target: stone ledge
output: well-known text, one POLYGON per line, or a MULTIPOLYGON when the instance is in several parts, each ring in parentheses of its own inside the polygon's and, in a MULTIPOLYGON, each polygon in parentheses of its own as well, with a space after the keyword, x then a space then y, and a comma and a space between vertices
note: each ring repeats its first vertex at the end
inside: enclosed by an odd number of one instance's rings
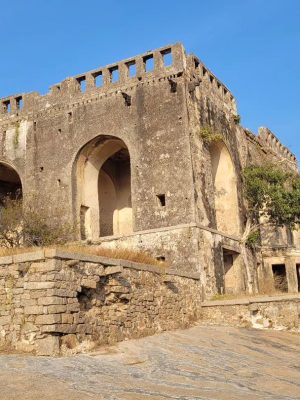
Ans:
POLYGON ((166 271, 158 266, 126 260, 86 254, 70 252, 58 249, 46 249, 32 252, 16 254, 17 255, 0 257, 0 265, 7 265, 15 263, 19 263, 44 260, 47 259, 61 259, 81 261, 99 264, 109 267, 111 266, 120 267, 138 270, 164 275, 163 274, 196 280, 200 280, 200 273, 191 273, 176 271, 166 271))
POLYGON ((0 265, 5 265, 12 264, 13 262, 13 256, 2 256, 4 257, 0 257, 0 265))
POLYGON ((231 300, 211 301, 204 301, 201 306, 204 307, 225 306, 246 305, 247 305, 259 303, 278 302, 293 301, 300 301, 300 295, 296 294, 294 295, 289 295, 268 296, 254 297, 256 298, 235 299, 231 300))
MULTIPOLYGON (((44 250, 39 250, 34 252, 22 253, 11 256, 13 257, 13 262, 15 263, 19 263, 32 261, 36 261, 45 259, 45 257, 44 250)), ((1 263, 1 259, 0 261, 1 263)))

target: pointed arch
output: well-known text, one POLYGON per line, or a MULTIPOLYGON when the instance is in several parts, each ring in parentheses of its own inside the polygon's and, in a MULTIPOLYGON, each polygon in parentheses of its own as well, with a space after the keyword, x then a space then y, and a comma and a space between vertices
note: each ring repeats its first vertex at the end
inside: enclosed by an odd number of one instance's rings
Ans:
POLYGON ((77 194, 79 201, 79 206, 81 235, 82 239, 96 239, 100 237, 114 235, 124 235, 132 232, 131 178, 130 157, 128 149, 124 142, 117 137, 101 135, 86 144, 80 151, 77 157, 76 169, 77 194))
POLYGON ((240 224, 238 200, 237 187, 237 178, 233 162, 230 154, 224 142, 219 141, 211 144, 210 148, 210 152, 212 172, 212 176, 214 187, 214 198, 216 221, 217 229, 222 232, 232 235, 238 235, 240 232, 240 224))

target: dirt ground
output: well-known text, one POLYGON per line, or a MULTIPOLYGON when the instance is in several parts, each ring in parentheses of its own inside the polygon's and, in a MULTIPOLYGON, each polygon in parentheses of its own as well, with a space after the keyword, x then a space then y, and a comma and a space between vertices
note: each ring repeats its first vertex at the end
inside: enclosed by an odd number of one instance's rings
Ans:
POLYGON ((193 399, 214 400, 265 400, 270 399, 295 400, 300 398, 300 334, 266 330, 243 329, 220 326, 198 326, 185 330, 179 330, 141 339, 122 342, 115 346, 99 349, 93 353, 62 358, 40 357, 2 353, 0 357, 0 400, 95 400, 158 400, 172 399, 189 400, 193 399))

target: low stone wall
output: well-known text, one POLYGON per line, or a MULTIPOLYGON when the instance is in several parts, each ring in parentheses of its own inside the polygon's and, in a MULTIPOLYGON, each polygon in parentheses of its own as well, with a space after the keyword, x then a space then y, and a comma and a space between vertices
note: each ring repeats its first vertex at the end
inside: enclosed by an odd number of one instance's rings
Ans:
POLYGON ((259 329, 265 329, 270 328, 278 330, 290 330, 300 332, 300 295, 281 295, 283 296, 263 297, 256 297, 236 300, 216 301, 207 301, 202 303, 201 314, 201 319, 211 323, 226 324, 232 326, 252 327, 259 329))
POLYGON ((7 346, 26 351, 31 351, 41 355, 54 355, 79 351, 97 344, 110 343, 121 340, 149 335, 165 330, 188 326, 200 317, 201 304, 199 278, 198 274, 168 274, 158 267, 100 257, 65 253, 57 250, 47 250, 0 258, 0 346, 7 346))

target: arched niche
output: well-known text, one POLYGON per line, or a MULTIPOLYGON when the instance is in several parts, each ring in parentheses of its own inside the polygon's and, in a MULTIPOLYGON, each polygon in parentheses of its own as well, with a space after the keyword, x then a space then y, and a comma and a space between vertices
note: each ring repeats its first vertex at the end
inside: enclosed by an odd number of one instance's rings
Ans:
POLYGON ((16 170, 8 164, 0 161, 0 202, 3 203, 4 198, 18 199, 22 199, 22 185, 20 177, 16 170))
POLYGON ((102 135, 96 138, 83 147, 77 158, 76 176, 77 184, 77 192, 79 199, 80 224, 81 236, 82 239, 96 239, 100 237, 115 235, 126 235, 132 232, 131 178, 130 157, 128 149, 123 141, 115 137, 102 135))
POLYGON ((214 201, 216 218, 217 230, 232 235, 238 235, 240 232, 240 223, 238 202, 237 189, 237 179, 234 166, 229 152, 225 144, 222 141, 211 144, 210 148, 210 152, 213 182, 214 186, 214 201))

